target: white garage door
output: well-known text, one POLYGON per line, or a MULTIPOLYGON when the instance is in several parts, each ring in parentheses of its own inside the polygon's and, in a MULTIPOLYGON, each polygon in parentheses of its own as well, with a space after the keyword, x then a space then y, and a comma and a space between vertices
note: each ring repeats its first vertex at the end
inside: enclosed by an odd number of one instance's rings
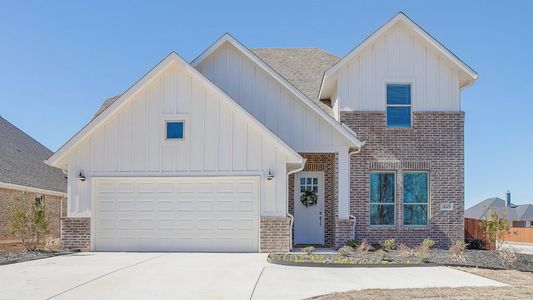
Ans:
POLYGON ((259 221, 259 177, 242 177, 184 178, 163 178, 95 179, 95 198, 93 220, 94 250, 99 251, 219 251, 252 252, 258 251, 259 221))

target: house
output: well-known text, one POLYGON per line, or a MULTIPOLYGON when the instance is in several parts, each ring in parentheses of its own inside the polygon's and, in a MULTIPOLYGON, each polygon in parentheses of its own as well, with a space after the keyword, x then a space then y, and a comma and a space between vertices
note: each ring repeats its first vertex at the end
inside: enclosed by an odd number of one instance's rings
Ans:
POLYGON ((465 210, 465 218, 481 220, 489 220, 494 212, 501 218, 506 218, 510 223, 511 227, 533 227, 533 204, 516 205, 511 202, 511 192, 506 192, 506 201, 497 197, 489 198, 465 210))
POLYGON ((10 234, 9 229, 8 208, 9 202, 15 194, 23 192, 29 194, 33 201, 43 201, 49 212, 51 235, 56 238, 60 237, 60 221, 63 211, 66 215, 67 181, 63 172, 59 169, 47 165, 43 162, 52 155, 51 151, 5 119, 0 116, 0 240, 15 240, 15 237, 10 234))
POLYGON ((399 13, 342 58, 319 49, 249 49, 229 34, 224 34, 190 64, 172 52, 121 95, 108 99, 92 120, 53 155, 46 163, 68 172, 68 217, 63 220, 63 242, 66 247, 105 251, 288 251, 295 245, 320 245, 336 248, 352 238, 377 242, 391 238, 410 244, 420 243, 423 238, 431 237, 442 247, 463 239, 464 183, 464 114, 461 110, 460 93, 478 79, 475 72, 403 13, 399 13))

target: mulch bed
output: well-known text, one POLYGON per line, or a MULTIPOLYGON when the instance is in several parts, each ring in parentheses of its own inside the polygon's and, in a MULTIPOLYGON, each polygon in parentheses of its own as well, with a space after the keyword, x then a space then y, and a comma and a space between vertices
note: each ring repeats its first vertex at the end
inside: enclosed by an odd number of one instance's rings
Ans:
POLYGON ((432 249, 425 255, 417 255, 419 254, 407 255, 397 250, 385 251, 361 252, 355 251, 348 255, 344 256, 339 254, 315 253, 309 255, 305 253, 292 253, 270 254, 268 260, 273 263, 290 265, 313 266, 330 266, 334 267, 347 266, 409 266, 436 265, 465 266, 495 269, 506 269, 533 272, 533 255, 516 253, 516 260, 510 260, 505 258, 497 252, 493 251, 475 250, 466 250, 464 253, 464 259, 453 259, 448 250, 432 249))
POLYGON ((28 251, 23 247, 21 243, 17 242, 10 243, 4 242, 0 242, 0 266, 4 265, 33 260, 46 258, 53 257, 60 255, 68 254, 71 252, 51 251, 28 251))
POLYGON ((516 253, 516 260, 509 260, 504 258, 497 251, 475 250, 466 250, 464 255, 466 259, 457 261, 452 259, 448 251, 444 250, 434 249, 430 253, 426 261, 428 262, 446 265, 457 266, 465 266, 494 269, 503 269, 533 272, 533 255, 516 253))

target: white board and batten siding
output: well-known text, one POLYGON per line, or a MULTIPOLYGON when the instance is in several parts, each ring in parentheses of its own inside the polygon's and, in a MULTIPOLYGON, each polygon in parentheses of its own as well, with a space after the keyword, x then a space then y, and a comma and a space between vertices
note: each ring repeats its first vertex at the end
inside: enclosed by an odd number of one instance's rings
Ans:
POLYGON ((286 152, 278 147, 265 132, 260 130, 231 107, 221 94, 206 88, 203 82, 190 75, 189 71, 176 63, 172 63, 144 88, 132 95, 130 100, 71 151, 68 158, 68 186, 69 216, 90 216, 91 178, 100 177, 205 176, 260 176, 267 173, 269 169, 277 176, 271 181, 261 180, 261 215, 286 216, 286 152), (185 120, 185 137, 183 141, 165 141, 165 120, 185 120), (81 169, 89 179, 84 182, 77 180, 76 176, 81 169))
POLYGON ((274 78, 229 42, 226 42, 195 66, 198 70, 223 90, 262 123, 286 143, 298 152, 320 152, 325 149, 346 146, 345 138, 321 117, 293 94, 290 90, 283 86, 274 78))
POLYGON ((347 63, 338 70, 337 87, 337 100, 340 111, 384 111, 386 106, 386 83, 412 83, 412 95, 413 111, 460 111, 460 71, 458 67, 421 37, 402 23, 397 23, 373 42, 363 49, 347 63))

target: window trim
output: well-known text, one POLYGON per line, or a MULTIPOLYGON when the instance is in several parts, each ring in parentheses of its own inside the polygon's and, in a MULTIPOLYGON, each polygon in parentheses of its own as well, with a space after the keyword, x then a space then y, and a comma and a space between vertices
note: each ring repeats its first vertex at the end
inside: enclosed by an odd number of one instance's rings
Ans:
POLYGON ((165 116, 163 118, 161 133, 161 134, 163 141, 170 143, 179 143, 184 142, 187 140, 188 136, 188 119, 185 115, 178 114, 173 115, 165 116), (179 139, 180 138, 173 139, 175 138, 167 138, 167 124, 170 122, 182 122, 183 124, 183 138, 179 139))
POLYGON ((397 203, 398 198, 396 194, 397 192, 397 171, 393 170, 370 170, 368 176, 369 182, 368 205, 368 223, 369 227, 376 228, 392 228, 396 227, 397 223, 397 203), (394 199, 394 203, 378 204, 372 204, 371 199, 372 188, 371 187, 371 177, 372 173, 383 174, 394 174, 394 191, 393 195, 394 199), (394 208, 394 213, 393 224, 371 224, 371 209, 370 209, 372 205, 392 205, 394 208))
POLYGON ((412 228, 422 228, 430 226, 431 206, 430 186, 431 182, 430 177, 430 172, 426 170, 406 170, 402 172, 402 226, 412 228), (404 175, 407 173, 427 173, 427 203, 413 203, 405 204, 405 190, 404 175), (405 205, 427 205, 426 216, 427 224, 405 224, 405 205))
POLYGON ((393 129, 408 129, 413 128, 413 118, 414 96, 414 81, 404 81, 400 80, 396 81, 392 80, 385 82, 385 113, 386 117, 385 120, 385 124, 386 128, 393 129), (410 104, 388 104, 388 97, 387 90, 389 85, 410 85, 410 104), (388 107, 410 107, 410 126, 388 126, 388 107))

